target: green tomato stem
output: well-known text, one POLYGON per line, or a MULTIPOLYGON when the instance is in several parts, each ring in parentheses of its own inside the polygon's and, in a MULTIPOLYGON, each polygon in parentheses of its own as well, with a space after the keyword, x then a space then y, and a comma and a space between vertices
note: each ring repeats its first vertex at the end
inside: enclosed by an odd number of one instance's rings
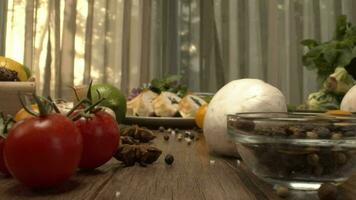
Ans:
POLYGON ((38 113, 37 113, 33 111, 25 105, 25 104, 22 98, 21 99, 21 95, 18 95, 21 106, 23 107, 25 111, 34 116, 38 117, 38 113))

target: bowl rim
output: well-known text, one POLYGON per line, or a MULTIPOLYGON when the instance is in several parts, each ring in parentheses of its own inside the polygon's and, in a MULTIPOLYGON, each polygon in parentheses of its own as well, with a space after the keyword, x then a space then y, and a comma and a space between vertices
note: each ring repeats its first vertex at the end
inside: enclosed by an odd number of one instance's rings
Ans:
MULTIPOLYGON (((347 123, 352 126, 356 126, 356 117, 345 117, 325 116, 324 113, 317 112, 318 115, 316 117, 306 118, 300 118, 302 120, 295 120, 299 118, 295 118, 289 119, 279 117, 275 118, 259 117, 244 117, 242 116, 261 114, 265 115, 272 114, 287 114, 288 116, 291 114, 295 114, 295 112, 247 112, 241 113, 231 114, 227 115, 227 131, 230 138, 236 142, 243 143, 259 144, 263 143, 266 144, 270 143, 283 144, 287 144, 299 146, 310 146, 327 147, 331 146, 336 147, 351 147, 356 148, 356 136, 351 137, 347 137, 339 139, 325 139, 317 138, 319 139, 299 138, 288 138, 274 137, 262 135, 252 135, 247 132, 242 130, 238 130, 229 123, 231 119, 236 119, 240 118, 248 120, 256 120, 266 122, 294 122, 305 123, 312 122, 315 124, 323 125, 327 125, 347 123)), ((312 113, 307 113, 308 116, 315 114, 315 112, 310 112, 312 113)), ((298 113, 296 116, 303 116, 298 113)))
POLYGON ((291 122, 296 121, 301 122, 326 123, 333 123, 342 122, 355 123, 356 126, 356 116, 355 112, 350 115, 329 115, 324 112, 320 112, 314 111, 307 112, 303 111, 304 112, 240 112, 235 114, 231 114, 227 115, 228 120, 230 117, 247 119, 251 120, 270 121, 291 122), (282 114, 287 116, 289 117, 274 117, 266 116, 273 114, 282 114), (250 117, 247 115, 267 115, 264 117, 250 117))

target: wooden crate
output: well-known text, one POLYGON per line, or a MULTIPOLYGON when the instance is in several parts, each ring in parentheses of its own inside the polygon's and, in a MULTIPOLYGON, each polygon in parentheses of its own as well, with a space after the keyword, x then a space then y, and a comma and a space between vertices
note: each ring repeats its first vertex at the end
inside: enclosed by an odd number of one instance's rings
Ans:
POLYGON ((0 111, 1 111, 5 114, 9 114, 13 115, 22 107, 19 101, 18 95, 19 93, 23 95, 31 95, 34 91, 35 93, 36 87, 35 82, 0 82, 0 111))

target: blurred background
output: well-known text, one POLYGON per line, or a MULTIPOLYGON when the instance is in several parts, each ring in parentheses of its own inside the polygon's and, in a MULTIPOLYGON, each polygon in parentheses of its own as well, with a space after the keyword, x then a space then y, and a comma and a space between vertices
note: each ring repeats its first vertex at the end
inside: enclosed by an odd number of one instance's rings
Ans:
POLYGON ((41 94, 62 97, 70 95, 71 91, 68 86, 86 84, 91 80, 113 84, 126 92, 147 82, 154 78, 170 74, 181 74, 183 78, 182 82, 188 85, 192 91, 214 92, 230 80, 249 77, 262 79, 282 90, 291 104, 301 103, 309 93, 318 89, 315 72, 306 70, 302 64, 302 55, 306 50, 299 42, 304 39, 311 38, 321 41, 330 40, 334 34, 336 17, 344 13, 352 23, 356 23, 356 1, 352 0, 76 0, 51 1, 41 0, 1 0, 0 5, 0 55, 4 55, 23 63, 33 70, 37 83, 37 89, 41 94))

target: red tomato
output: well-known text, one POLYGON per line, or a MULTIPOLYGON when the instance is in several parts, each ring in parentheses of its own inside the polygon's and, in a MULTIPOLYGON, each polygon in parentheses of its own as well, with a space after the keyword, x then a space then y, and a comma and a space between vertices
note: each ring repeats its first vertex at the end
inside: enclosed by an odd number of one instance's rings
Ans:
POLYGON ((5 139, 2 137, 0 137, 0 172, 6 175, 9 175, 9 172, 5 164, 4 156, 3 155, 3 151, 5 143, 5 139))
POLYGON ((82 135, 83 141, 83 152, 79 167, 83 169, 93 169, 98 167, 102 165, 112 158, 118 147, 120 138, 119 129, 117 123, 112 116, 107 113, 103 111, 97 111, 92 117, 88 118, 81 118, 75 122, 82 135))
POLYGON ((27 186, 35 188, 50 187, 62 183, 71 177, 75 172, 80 161, 83 146, 80 131, 75 127, 74 123, 64 116, 59 114, 51 114, 44 117, 29 118, 15 124, 10 130, 7 138, 5 142, 4 153, 5 161, 11 175, 27 186))

